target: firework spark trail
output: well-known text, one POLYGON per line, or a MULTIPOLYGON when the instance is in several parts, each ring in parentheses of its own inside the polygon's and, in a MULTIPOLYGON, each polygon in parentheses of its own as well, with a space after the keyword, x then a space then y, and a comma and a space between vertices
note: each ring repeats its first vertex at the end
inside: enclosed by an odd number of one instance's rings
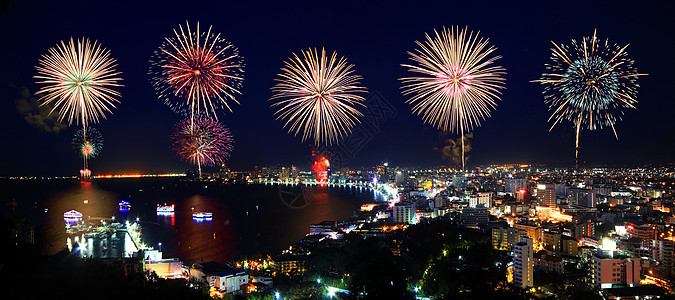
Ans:
POLYGON ((580 43, 573 39, 570 46, 553 42, 551 58, 552 63, 546 64, 547 73, 543 73, 541 78, 531 82, 538 82, 544 85, 543 96, 552 113, 548 120, 553 123, 550 130, 562 121, 567 120, 574 124, 576 133, 575 144, 575 160, 578 167, 579 136, 582 128, 593 130, 605 127, 611 127, 616 138, 618 138, 614 124, 620 120, 623 113, 623 108, 634 109, 637 102, 637 77, 648 74, 639 74, 634 66, 634 61, 629 58, 626 49, 628 45, 621 47, 617 44, 610 44, 608 39, 603 42, 598 40, 595 30, 592 37, 583 37, 580 43))
MULTIPOLYGON (((434 36, 427 34, 425 42, 415 41, 419 48, 412 52, 407 52, 414 64, 402 64, 411 72, 418 76, 401 78, 403 94, 410 97, 406 102, 413 105, 412 111, 421 116, 424 122, 446 132, 458 132, 462 136, 476 127, 480 126, 480 121, 490 117, 490 110, 496 108, 496 100, 500 100, 501 90, 505 88, 505 80, 502 76, 506 74, 505 68, 493 64, 502 56, 489 56, 498 48, 488 45, 489 39, 479 38, 479 33, 467 32, 467 28, 461 29, 453 27, 449 29, 444 27, 440 33, 434 29, 434 36)), ((462 138, 462 167, 464 170, 464 147, 462 138)))
POLYGON ((216 110, 223 107, 232 112, 229 101, 239 104, 235 97, 241 94, 240 90, 243 82, 243 59, 238 53, 238 49, 221 37, 220 33, 214 34, 211 27, 205 32, 201 32, 199 22, 194 33, 191 29, 188 22, 185 29, 180 24, 178 30, 174 30, 174 36, 165 38, 165 40, 150 60, 151 65, 150 69, 151 81, 159 97, 176 112, 183 113, 193 118, 198 115, 204 115, 217 119, 216 110))
POLYGON ((272 89, 273 95, 270 100, 279 100, 270 106, 279 108, 274 115, 285 122, 283 126, 296 136, 302 131, 302 141, 312 139, 315 145, 338 143, 341 139, 350 134, 356 123, 360 122, 358 118, 364 115, 357 109, 364 106, 365 98, 358 94, 367 90, 360 85, 361 76, 354 74, 353 65, 347 63, 346 57, 338 59, 335 51, 329 58, 323 48, 320 54, 315 48, 307 51, 301 51, 301 57, 294 53, 293 58, 285 62, 276 84, 272 89))
POLYGON ((229 157, 230 153, 233 149, 233 139, 229 130, 213 119, 202 117, 196 117, 193 119, 187 119, 177 124, 173 133, 170 137, 174 150, 177 154, 182 159, 198 166, 200 179, 201 177, 201 165, 214 165, 223 163, 229 157))
POLYGON ((122 73, 115 71, 116 60, 110 57, 110 51, 102 47, 95 40, 92 44, 86 39, 77 40, 76 45, 72 37, 68 43, 62 42, 55 47, 49 49, 48 54, 43 55, 36 67, 38 75, 34 76, 38 84, 44 84, 36 94, 41 94, 40 100, 45 104, 53 103, 54 107, 51 111, 58 110, 59 116, 59 121, 66 119, 69 125, 75 122, 85 128, 91 123, 98 123, 100 117, 105 118, 105 113, 111 113, 111 108, 115 108, 115 102, 120 103, 116 98, 121 94, 112 88, 123 86, 117 82, 123 80, 117 76, 122 73))

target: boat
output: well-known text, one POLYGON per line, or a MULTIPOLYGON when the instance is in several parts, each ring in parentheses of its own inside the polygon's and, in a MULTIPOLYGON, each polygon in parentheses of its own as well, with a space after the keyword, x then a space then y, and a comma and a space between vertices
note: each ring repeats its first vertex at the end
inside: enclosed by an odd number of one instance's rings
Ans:
POLYGON ((157 208, 157 213, 173 213, 175 209, 174 205, 173 204, 171 205, 164 205, 162 206, 158 205, 157 208))
POLYGON ((129 211, 131 207, 130 203, 126 201, 122 200, 118 205, 119 207, 119 211, 129 211))
POLYGON ((193 216, 193 218, 208 219, 212 218, 212 213, 210 212, 196 212, 192 214, 193 216))
POLYGON ((67 219, 81 219, 83 215, 79 212, 75 210, 71 210, 65 213, 64 214, 64 218, 67 219))

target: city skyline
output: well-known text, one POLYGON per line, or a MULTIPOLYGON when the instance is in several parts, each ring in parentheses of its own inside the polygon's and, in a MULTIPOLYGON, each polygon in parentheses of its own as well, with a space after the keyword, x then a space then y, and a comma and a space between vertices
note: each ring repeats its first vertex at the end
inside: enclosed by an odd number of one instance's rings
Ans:
POLYGON ((269 299, 675 299, 675 118, 674 83, 675 6, 665 1, 645 2, 624 0, 520 1, 176 1, 92 1, 0 0, 1 67, 0 78, 0 188, 5 204, 0 211, 0 238, 7 251, 0 259, 7 295, 58 299, 74 294, 103 298, 269 299))
MULTIPOLYGON (((172 127, 182 119, 157 99, 147 74, 151 53, 175 27, 188 21, 209 25, 238 47, 245 61, 244 80, 240 104, 231 106, 233 112, 219 112, 219 120, 231 130, 236 143, 227 164, 237 170, 251 170, 256 165, 294 165, 307 170, 311 164, 311 146, 286 133, 270 107, 271 88, 284 60, 294 52, 312 47, 323 47, 346 56, 363 78, 363 85, 395 109, 395 117, 379 122, 376 134, 366 141, 345 166, 352 168, 373 166, 382 161, 401 166, 428 167, 452 164, 441 160, 441 153, 433 149, 445 146, 438 131, 424 124, 421 118, 413 114, 401 94, 399 78, 404 77, 407 54, 426 33, 444 26, 466 26, 488 37, 502 57, 500 63, 507 69, 506 88, 492 116, 475 129, 468 167, 496 163, 518 163, 574 166, 574 130, 571 124, 558 125, 549 133, 548 112, 540 85, 528 82, 539 78, 550 55, 551 41, 562 44, 597 32, 598 37, 623 45, 630 44, 627 50, 640 72, 650 74, 639 79, 637 110, 627 110, 622 122, 616 123, 617 141, 610 129, 583 132, 580 139, 580 166, 614 165, 625 166, 672 162, 670 151, 675 144, 669 132, 675 124, 668 114, 674 107, 667 84, 673 81, 673 61, 663 59, 674 40, 666 38, 674 27, 665 7, 640 5, 626 2, 611 5, 595 2, 585 6, 593 15, 581 19, 552 5, 537 3, 518 8, 504 4, 471 10, 471 4, 463 4, 467 10, 449 10, 452 4, 430 10, 426 7, 387 7, 376 3, 308 6, 300 4, 271 4, 264 11, 249 3, 230 3, 215 7, 196 5, 179 10, 167 5, 139 4, 134 11, 121 4, 111 6, 96 4, 64 8, 47 1, 36 11, 27 3, 9 2, 0 14, 5 36, 13 42, 3 49, 2 64, 9 71, 0 74, 3 102, 1 119, 5 128, 0 138, 9 143, 3 149, 2 176, 77 174, 81 161, 69 144, 78 126, 70 126, 57 135, 32 127, 17 110, 18 88, 25 87, 33 94, 39 89, 33 78, 39 57, 61 40, 85 37, 97 40, 117 59, 124 85, 118 106, 108 118, 92 126, 100 131, 105 141, 101 154, 89 163, 94 174, 144 173, 182 171, 195 168, 181 161, 170 149, 169 137, 172 127), (75 19, 62 17, 67 11, 81 16, 75 19), (224 19, 220 11, 237 10, 224 19), (284 17, 297 10, 298 19, 284 17), (341 25, 322 26, 327 22, 341 25)), ((456 140, 457 134, 445 135, 456 140)))

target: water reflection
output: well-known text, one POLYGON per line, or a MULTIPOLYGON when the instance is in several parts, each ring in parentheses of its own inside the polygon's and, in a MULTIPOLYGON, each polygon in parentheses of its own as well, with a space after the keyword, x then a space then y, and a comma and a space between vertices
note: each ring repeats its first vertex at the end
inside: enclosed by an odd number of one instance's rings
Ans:
POLYGON ((171 211, 173 212, 157 212, 157 218, 159 223, 173 227, 175 226, 175 212, 171 211))
MULTIPOLYGON (((98 189, 95 185, 90 182, 82 182, 80 184, 55 194, 46 201, 45 206, 49 209, 45 215, 45 222, 43 238, 45 242, 45 247, 44 251, 48 254, 53 254, 67 247, 67 238, 71 236, 68 234, 64 225, 64 221, 71 226, 76 225, 79 221, 86 222, 108 218, 110 218, 116 213, 115 209, 118 202, 119 198, 116 194, 98 189), (64 213, 73 210, 81 213, 81 218, 72 219, 70 218, 64 218, 64 213)), ((80 236, 77 241, 81 240, 80 236)))
POLYGON ((200 195, 195 195, 182 200, 182 201, 176 205, 176 216, 177 226, 176 235, 178 246, 178 256, 186 260, 195 262, 198 261, 220 260, 233 257, 239 240, 235 238, 236 232, 233 225, 229 223, 232 213, 227 206, 216 198, 200 195), (193 218, 193 212, 211 212, 213 217, 209 218, 193 218))
POLYGON ((63 213, 73 210, 81 212, 83 219, 73 222, 70 227, 80 224, 100 224, 101 220, 115 221, 134 220, 142 225, 142 242, 157 248, 161 242, 165 257, 177 257, 187 263, 212 260, 224 262, 241 254, 253 254, 260 251, 267 251, 272 254, 278 253, 303 237, 309 230, 309 225, 328 220, 339 220, 346 219, 363 204, 378 200, 379 196, 367 189, 328 187, 308 187, 305 192, 311 200, 304 208, 290 207, 281 200, 277 186, 251 185, 209 185, 208 189, 188 183, 145 179, 117 180, 101 180, 94 183, 78 183, 72 182, 12 184, 20 208, 32 208, 43 227, 42 237, 45 252, 52 254, 65 248, 86 247, 92 253, 104 248, 109 254, 113 244, 96 245, 80 233, 67 232, 63 213), (214 213, 210 221, 193 219, 192 213, 201 211, 214 213), (121 213, 119 204, 123 197, 133 209, 121 213), (160 206, 165 206, 174 212, 158 212, 160 206), (29 202, 31 207, 20 205, 29 202))

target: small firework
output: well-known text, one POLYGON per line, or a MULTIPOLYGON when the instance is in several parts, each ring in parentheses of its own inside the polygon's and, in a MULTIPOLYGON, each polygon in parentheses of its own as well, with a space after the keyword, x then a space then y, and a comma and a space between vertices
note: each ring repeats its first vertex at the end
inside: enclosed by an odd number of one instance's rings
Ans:
MULTIPOLYGON (((407 52, 414 64, 402 64, 417 76, 401 78, 403 95, 411 95, 406 103, 413 104, 413 112, 422 116, 424 122, 446 132, 457 132, 462 136, 472 130, 474 126, 480 126, 480 121, 490 117, 490 111, 496 107, 496 100, 500 99, 501 89, 504 89, 505 80, 502 76, 506 74, 505 68, 494 64, 502 56, 489 56, 498 48, 488 45, 489 39, 479 38, 479 33, 468 32, 466 29, 452 28, 444 28, 440 33, 434 30, 434 36, 426 35, 426 42, 415 41, 419 48, 412 52, 407 52)), ((462 168, 464 168, 464 151, 462 151, 462 168)))
POLYGON ((312 152, 312 156, 314 157, 314 161, 312 165, 312 170, 315 174, 316 180, 320 183, 326 183, 328 180, 328 173, 330 170, 330 162, 325 154, 314 152, 312 152))
POLYGON ((235 96, 241 94, 240 90, 243 82, 243 59, 238 53, 238 49, 221 37, 220 33, 216 34, 212 33, 210 26, 207 32, 201 32, 199 23, 197 23, 196 32, 192 32, 187 22, 185 29, 180 24, 178 30, 173 29, 175 36, 166 38, 160 47, 155 52, 150 61, 151 65, 150 70, 151 81, 159 97, 176 112, 192 117, 199 115, 204 115, 218 119, 215 110, 224 106, 231 111, 229 100, 238 103, 235 96))
POLYGON ((233 139, 229 130, 214 119, 203 117, 195 117, 194 120, 187 119, 177 124, 173 134, 169 137, 172 142, 174 151, 184 160, 198 166, 201 179, 201 165, 207 165, 211 166, 224 163, 229 156, 233 148, 233 139))
POLYGON ((610 126, 618 139, 614 124, 620 120, 624 109, 635 109, 637 101, 638 76, 647 75, 638 73, 633 60, 629 58, 626 49, 628 45, 622 47, 617 44, 610 44, 608 40, 602 41, 597 39, 595 30, 594 35, 590 37, 585 37, 579 42, 573 39, 570 46, 553 43, 551 59, 552 63, 546 64, 546 68, 550 72, 542 74, 541 79, 532 81, 541 83, 544 87, 543 96, 552 113, 548 121, 553 123, 550 129, 562 121, 566 120, 573 123, 576 129, 575 152, 575 158, 578 158, 579 133, 582 128, 593 130, 610 126))
POLYGON ((91 123, 99 123, 99 117, 106 118, 105 113, 110 113, 120 94, 112 88, 123 86, 117 82, 123 80, 117 77, 120 73, 115 71, 116 60, 110 57, 110 52, 95 41, 91 44, 88 39, 77 40, 77 45, 71 37, 69 43, 62 42, 55 47, 49 49, 49 54, 43 55, 36 67, 38 74, 34 78, 40 80, 36 83, 44 85, 35 95, 42 95, 40 99, 45 104, 52 103, 54 107, 51 111, 58 110, 59 116, 59 121, 66 119, 69 125, 75 122, 85 128, 91 123))
POLYGON ((101 152, 103 145, 103 139, 101 133, 93 127, 88 127, 85 129, 81 129, 76 132, 72 141, 73 148, 77 151, 78 155, 85 159, 95 158, 101 152))
POLYGON ((83 178, 87 178, 91 177, 91 170, 84 168, 86 169, 81 169, 80 172, 80 176, 83 178))
POLYGON ((354 126, 362 115, 357 108, 364 107, 365 99, 358 94, 367 90, 360 85, 361 76, 354 74, 353 65, 348 64, 346 58, 337 59, 337 53, 327 56, 324 48, 320 54, 316 49, 301 52, 302 58, 296 54, 290 60, 285 62, 276 84, 272 89, 273 95, 270 100, 281 99, 270 106, 279 108, 275 113, 276 117, 285 121, 284 127, 295 136, 302 130, 302 142, 311 138, 316 146, 325 144, 332 145, 351 133, 354 126))

